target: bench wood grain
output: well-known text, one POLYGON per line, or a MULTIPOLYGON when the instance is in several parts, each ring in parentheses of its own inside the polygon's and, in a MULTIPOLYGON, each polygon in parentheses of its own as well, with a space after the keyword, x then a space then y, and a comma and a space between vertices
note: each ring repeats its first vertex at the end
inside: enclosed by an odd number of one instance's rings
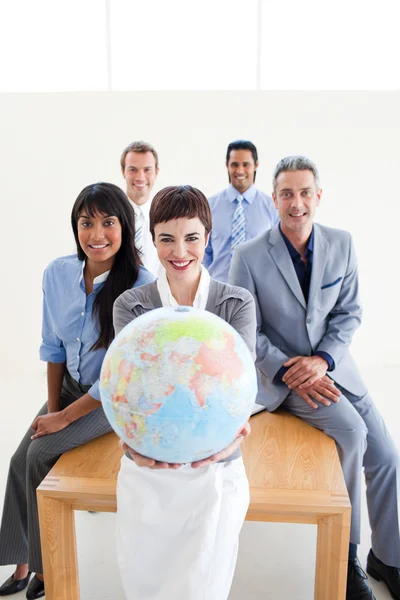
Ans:
MULTIPOLYGON (((314 600, 344 600, 345 596, 351 508, 335 444, 332 439, 284 411, 272 413, 263 412, 251 418, 252 434, 242 445, 243 455, 250 484, 250 504, 246 519, 254 521, 300 523, 314 524, 318 525, 314 600)), ((74 510, 116 511, 116 481, 122 452, 115 434, 111 433, 71 451, 61 457, 37 490, 42 547, 47 600, 80 600, 77 561, 74 510)))

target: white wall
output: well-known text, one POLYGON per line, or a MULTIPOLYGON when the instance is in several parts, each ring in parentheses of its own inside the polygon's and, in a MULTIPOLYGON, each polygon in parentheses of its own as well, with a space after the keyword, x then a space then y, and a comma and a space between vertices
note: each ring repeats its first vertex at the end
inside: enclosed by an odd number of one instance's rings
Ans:
POLYGON ((12 370, 21 374, 40 369, 38 357, 41 315, 41 274, 47 263, 55 257, 72 252, 74 244, 69 222, 70 209, 79 191, 88 184, 101 179, 123 185, 119 167, 119 156, 124 146, 136 139, 148 139, 159 151, 161 170, 156 189, 170 184, 191 183, 210 195, 227 185, 224 159, 227 143, 238 138, 248 138, 257 145, 261 161, 256 184, 269 193, 272 169, 281 157, 295 153, 309 155, 319 167, 324 194, 318 217, 321 223, 350 230, 355 240, 359 261, 364 322, 353 343, 354 354, 361 364, 400 363, 398 306, 400 197, 399 189, 400 163, 400 92, 108 92, 102 93, 12 94, 0 96, 0 137, 2 225, 0 229, 3 254, 1 269, 1 376, 12 370))

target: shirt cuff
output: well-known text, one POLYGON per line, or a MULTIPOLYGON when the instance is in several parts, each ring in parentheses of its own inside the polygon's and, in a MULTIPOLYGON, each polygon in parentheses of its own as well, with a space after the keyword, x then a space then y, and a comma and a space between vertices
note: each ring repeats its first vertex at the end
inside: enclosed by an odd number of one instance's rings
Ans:
POLYGON ((327 371, 329 372, 334 370, 335 366, 334 360, 331 355, 323 351, 316 351, 314 355, 319 356, 327 361, 328 365, 328 367, 327 371))
POLYGON ((274 377, 273 382, 273 383, 277 384, 278 383, 283 383, 282 378, 285 374, 288 371, 289 367, 282 366, 277 372, 274 377))
POLYGON ((66 353, 64 347, 57 347, 46 345, 43 342, 40 348, 40 359, 46 362, 61 363, 66 362, 66 353))
POLYGON ((88 391, 87 393, 96 400, 100 402, 101 400, 99 389, 99 380, 97 380, 91 387, 88 391))

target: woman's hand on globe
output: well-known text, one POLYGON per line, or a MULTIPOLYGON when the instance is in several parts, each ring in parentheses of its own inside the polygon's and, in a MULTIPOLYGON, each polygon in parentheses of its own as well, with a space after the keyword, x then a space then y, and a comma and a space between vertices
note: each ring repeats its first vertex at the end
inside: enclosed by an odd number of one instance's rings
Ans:
POLYGON ((137 466, 142 467, 147 467, 151 469, 166 469, 168 468, 177 469, 182 465, 175 463, 170 463, 158 461, 142 455, 138 453, 124 443, 120 443, 123 450, 128 452, 133 460, 137 466))
MULTIPOLYGON (((214 463, 218 462, 227 458, 237 450, 245 437, 247 437, 251 432, 251 427, 248 421, 238 433, 234 441, 221 451, 205 459, 191 463, 192 468, 198 468, 208 466, 214 463)), ((128 452, 137 466, 142 467, 146 467, 152 469, 179 469, 182 465, 178 463, 171 463, 158 461, 142 455, 137 452, 121 441, 121 446, 123 450, 128 452)))
POLYGON ((238 449, 244 438, 249 436, 251 432, 250 422, 248 421, 244 426, 238 433, 236 437, 231 444, 219 452, 205 459, 191 463, 192 468, 198 468, 208 466, 211 464, 218 462, 227 458, 230 456, 238 449))

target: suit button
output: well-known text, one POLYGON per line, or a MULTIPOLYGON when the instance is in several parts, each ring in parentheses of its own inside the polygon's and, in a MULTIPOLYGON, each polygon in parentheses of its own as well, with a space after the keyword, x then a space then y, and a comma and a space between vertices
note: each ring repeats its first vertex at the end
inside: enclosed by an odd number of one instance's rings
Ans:
POLYGON ((306 321, 307 324, 310 324, 311 322, 311 318, 307 318, 306 321))

